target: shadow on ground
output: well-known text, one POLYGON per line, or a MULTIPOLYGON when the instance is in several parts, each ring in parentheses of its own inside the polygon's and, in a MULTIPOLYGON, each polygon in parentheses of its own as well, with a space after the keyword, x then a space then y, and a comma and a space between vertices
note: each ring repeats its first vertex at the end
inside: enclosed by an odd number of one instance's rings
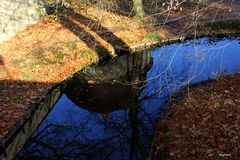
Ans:
POLYGON ((100 24, 100 22, 98 22, 83 15, 75 12, 71 9, 63 7, 57 12, 62 13, 59 18, 60 18, 60 23, 74 34, 79 37, 79 39, 83 41, 90 49, 92 49, 96 50, 100 60, 108 59, 111 57, 109 49, 105 44, 104 46, 104 40, 106 44, 106 42, 113 47, 115 53, 113 54, 119 55, 117 56, 127 53, 129 53, 129 48, 125 42, 114 34, 114 33, 105 27, 100 24))
POLYGON ((4 62, 0 54, 0 66, 5 64, 4 63, 4 62))
POLYGON ((35 103, 36 104, 40 102, 44 98, 46 91, 54 84, 46 83, 32 82, 28 82, 16 80, 0 80, 0 119, 1 123, 0 124, 0 160, 4 154, 8 158, 15 155, 9 155, 9 149, 6 153, 5 149, 14 139, 19 132, 21 127, 24 123, 24 119, 28 118, 31 113, 33 108, 29 107, 35 103))

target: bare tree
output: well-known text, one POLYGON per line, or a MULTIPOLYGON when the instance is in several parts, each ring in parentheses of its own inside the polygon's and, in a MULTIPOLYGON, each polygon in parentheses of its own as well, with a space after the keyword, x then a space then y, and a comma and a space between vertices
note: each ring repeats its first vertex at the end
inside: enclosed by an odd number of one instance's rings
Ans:
POLYGON ((145 12, 143 6, 143 1, 141 0, 133 0, 133 11, 135 16, 142 18, 145 16, 145 12))

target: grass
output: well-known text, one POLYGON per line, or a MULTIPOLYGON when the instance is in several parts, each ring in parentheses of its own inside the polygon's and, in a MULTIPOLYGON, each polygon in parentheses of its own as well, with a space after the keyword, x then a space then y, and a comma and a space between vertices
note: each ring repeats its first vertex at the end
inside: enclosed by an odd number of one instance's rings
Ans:
POLYGON ((55 22, 59 20, 59 16, 55 14, 54 14, 50 16, 50 22, 55 22))
POLYGON ((141 39, 147 39, 153 41, 159 41, 163 39, 163 38, 158 32, 154 32, 152 33, 146 34, 142 36, 141 35, 141 39))
POLYGON ((31 51, 28 55, 32 58, 34 58, 34 62, 31 64, 36 65, 40 65, 55 64, 59 64, 63 63, 64 59, 66 55, 67 54, 63 53, 63 49, 62 47, 54 46, 55 45, 45 48, 40 47, 36 49, 31 51))
POLYGON ((23 72, 22 75, 24 79, 30 79, 32 76, 33 75, 29 72, 23 72))
POLYGON ((49 47, 48 49, 51 53, 53 56, 52 63, 63 63, 64 58, 66 54, 62 52, 63 48, 59 47, 49 47))
POLYGON ((99 56, 94 53, 95 50, 97 53, 98 55, 98 53, 95 49, 93 50, 87 50, 85 49, 81 51, 81 54, 82 56, 86 61, 88 63, 92 62, 93 64, 97 64, 98 60, 99 60, 99 56))
POLYGON ((90 70, 90 66, 88 64, 84 64, 86 65, 83 65, 82 71, 84 72, 82 73, 88 73, 86 72, 90 70))
POLYGON ((18 96, 19 97, 15 97, 11 100, 13 104, 19 104, 21 102, 21 98, 18 96))
POLYGON ((91 54, 90 51, 89 51, 85 49, 81 51, 81 55, 84 57, 87 57, 91 54))
POLYGON ((133 44, 137 44, 138 42, 136 39, 132 38, 130 38, 130 42, 133 44))

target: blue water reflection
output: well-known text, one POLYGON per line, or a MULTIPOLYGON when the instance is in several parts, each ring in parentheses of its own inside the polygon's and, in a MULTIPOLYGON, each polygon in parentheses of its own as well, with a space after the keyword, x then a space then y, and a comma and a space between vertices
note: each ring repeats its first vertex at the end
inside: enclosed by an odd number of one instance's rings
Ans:
POLYGON ((152 68, 149 70, 147 75, 148 79, 147 84, 144 90, 141 94, 141 104, 147 106, 150 104, 152 105, 156 103, 155 107, 165 103, 163 99, 168 99, 174 92, 178 90, 183 86, 194 83, 204 81, 210 79, 215 79, 228 74, 236 73, 240 68, 240 48, 239 39, 221 39, 217 41, 214 39, 206 38, 201 39, 189 41, 181 44, 173 44, 168 46, 164 46, 156 49, 152 51, 152 55, 154 62, 152 68))
MULTIPOLYGON (((231 39, 220 39, 202 38, 202 39, 187 41, 183 43, 172 44, 161 47, 144 54, 144 58, 140 58, 141 62, 134 62, 137 58, 133 55, 125 57, 124 62, 111 62, 111 64, 117 63, 124 71, 127 65, 126 76, 119 74, 121 80, 115 79, 107 83, 110 88, 103 87, 97 84, 88 85, 86 89, 80 93, 79 89, 74 88, 79 91, 79 95, 75 90, 77 96, 74 99, 69 92, 64 93, 53 109, 44 120, 38 129, 31 138, 26 146, 19 154, 18 159, 31 159, 35 158, 48 159, 120 159, 146 159, 150 148, 153 135, 160 112, 173 93, 185 85, 219 77, 225 75, 237 72, 240 68, 240 48, 239 39, 235 38, 231 39), (128 97, 134 100, 126 100, 126 104, 118 102, 123 96, 128 97), (146 70, 147 74, 142 74, 142 71, 135 71, 134 66, 146 70), (123 83, 126 79, 130 79, 133 83, 127 86, 123 83), (153 58, 152 67, 147 71, 147 69, 150 63, 149 57, 153 58), (108 106, 105 112, 94 107, 103 107, 108 106), (107 98, 98 100, 101 95, 106 93, 107 98), (133 61, 133 63, 129 63, 125 65, 125 61, 133 61), (114 84, 119 82, 118 87, 114 87, 114 84), (109 100, 114 96, 115 102, 109 100), (138 95, 135 102, 135 95, 138 95), (143 61, 148 58, 147 62, 143 61), (97 95, 96 90, 100 95, 97 95), (128 89, 129 87, 134 89, 128 89)), ((110 72, 105 68, 99 70, 110 72)), ((101 80, 100 84, 105 82, 101 80)))

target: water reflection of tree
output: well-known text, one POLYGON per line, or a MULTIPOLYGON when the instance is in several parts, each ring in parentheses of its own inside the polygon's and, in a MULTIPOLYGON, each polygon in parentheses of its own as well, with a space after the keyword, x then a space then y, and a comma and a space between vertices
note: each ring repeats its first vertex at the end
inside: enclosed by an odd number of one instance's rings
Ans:
MULTIPOLYGON (((150 58, 150 52, 140 54, 136 54, 117 59, 103 66, 92 68, 84 72, 79 73, 69 82, 69 86, 65 93, 76 105, 86 107, 92 111, 87 113, 82 121, 75 122, 71 116, 83 116, 75 110, 71 110, 65 114, 69 116, 66 120, 71 121, 67 124, 61 123, 54 123, 46 121, 44 126, 36 134, 32 136, 28 146, 21 153, 21 158, 29 156, 32 157, 36 156, 47 159, 110 159, 118 157, 122 159, 146 159, 148 153, 158 117, 156 110, 159 112, 159 107, 169 94, 169 85, 175 80, 170 70, 157 78, 151 79, 152 75, 147 75, 147 71, 151 63, 150 58), (115 88, 120 92, 124 89, 124 92, 128 91, 128 87, 137 88, 126 93, 132 100, 125 103, 120 103, 114 104, 114 108, 109 108, 109 97, 114 96, 114 90, 108 89, 104 90, 101 85, 106 82, 111 84, 110 87, 115 88), (105 97, 95 98, 94 101, 90 101, 86 104, 80 102, 86 100, 92 99, 91 95, 100 96, 102 95, 94 95, 100 90, 102 92, 109 92, 105 97), (101 132, 96 129, 96 135, 89 137, 91 131, 89 126, 94 125, 100 127, 104 133, 104 136, 101 136, 101 132), (98 107, 107 106, 109 109, 99 110, 98 107), (91 96, 86 96, 87 92, 81 89, 85 87, 91 96), (140 100, 138 96, 138 88, 141 88, 140 100), (147 76, 152 80, 145 82, 147 76), (88 81, 94 81, 95 84, 89 84, 88 81), (121 84, 117 88, 114 83, 121 84), (120 105, 128 105, 129 109, 120 105), (107 73, 110 69, 113 73, 107 73), (103 72, 105 76, 97 76, 102 74, 103 72), (117 109, 123 109, 113 113, 117 109), (72 88, 77 89, 74 92, 72 88), (156 99, 156 103, 152 102, 156 99), (73 81, 79 81, 79 83, 73 81), (99 112, 100 114, 94 113, 99 112)), ((165 63, 160 65, 154 65, 151 69, 154 74, 158 74, 169 64, 165 63)), ((162 61, 168 60, 163 58, 162 61)), ((116 97, 116 102, 119 97, 116 97)), ((120 98, 120 101, 125 101, 120 98)))
POLYGON ((119 115, 118 113, 117 121, 111 118, 107 119, 103 118, 99 114, 91 113, 86 117, 85 122, 80 122, 76 126, 53 123, 45 122, 46 125, 34 135, 32 137, 30 140, 29 145, 22 153, 20 157, 21 158, 25 157, 26 160, 28 155, 28 158, 39 157, 47 159, 111 159, 115 155, 121 155, 120 159, 125 159, 129 156, 130 159, 143 159, 146 155, 146 149, 150 146, 145 146, 144 142, 149 142, 153 133, 148 130, 143 130, 144 128, 137 128, 139 124, 143 123, 141 117, 135 118, 137 117, 136 113, 131 113, 135 111, 130 109, 128 110, 123 110, 119 115), (89 130, 88 125, 91 125, 92 120, 93 121, 100 125, 98 126, 103 126, 106 137, 99 137, 96 132, 96 138, 92 138, 88 136, 89 130), (139 135, 137 131, 141 129, 143 134, 139 135), (141 150, 142 155, 139 154, 139 150, 141 150), (130 146, 130 152, 128 151, 130 146))
POLYGON ((72 78, 65 93, 72 102, 82 107, 80 113, 75 110, 71 110, 63 116, 69 116, 66 122, 53 123, 49 121, 32 137, 28 147, 21 153, 22 157, 25 155, 36 156, 47 159, 113 159, 146 159, 150 144, 161 109, 161 108, 176 90, 189 82, 189 78, 196 76, 192 70, 198 69, 198 63, 195 64, 191 57, 192 53, 188 54, 177 53, 177 48, 172 53, 170 45, 170 50, 167 48, 161 48, 162 53, 158 53, 154 60, 153 65, 151 64, 149 51, 141 54, 127 55, 113 60, 103 66, 93 67, 77 74, 72 78), (79 117, 83 116, 83 118, 76 122, 72 117, 79 117), (91 129, 96 130, 93 136, 91 129), (150 72, 145 72, 152 66, 150 72), (90 112, 84 111, 82 108, 89 110, 90 112), (130 100, 125 100, 128 96, 130 100), (110 101, 111 97, 115 101, 110 101), (84 117, 81 113, 86 113, 84 117), (125 93, 126 97, 121 95, 125 93), (117 92, 122 94, 115 94, 117 92), (88 127, 95 126, 95 128, 88 127), (141 88, 140 92, 137 91, 141 88))
MULTIPOLYGON (((142 124, 146 125, 146 119, 141 115, 148 114, 143 108, 139 108, 138 105, 137 89, 135 89, 127 94, 134 99, 130 102, 125 104, 128 108, 124 106, 118 106, 118 108, 112 108, 112 110, 106 110, 106 112, 95 113, 99 104, 100 99, 96 98, 96 102, 89 104, 97 107, 90 110, 94 112, 89 112, 79 107, 80 112, 75 110, 77 109, 68 110, 68 113, 64 113, 66 122, 50 120, 46 119, 35 134, 31 138, 29 142, 19 156, 20 159, 29 159, 33 158, 48 159, 114 159, 141 159, 145 159, 150 146, 149 141, 150 143, 153 131, 149 132, 149 128, 153 128, 151 123, 148 124, 152 127, 141 126, 142 124), (76 121, 72 116, 81 117, 79 121, 76 121), (130 94, 135 94, 135 96, 131 96, 130 94), (95 130, 94 135, 92 129, 95 130), (139 116, 141 112, 144 113, 139 116)), ((134 54, 126 57, 122 60, 121 59, 114 60, 104 67, 94 68, 91 70, 84 73, 77 74, 76 77, 84 77, 84 83, 93 80, 96 84, 101 84, 105 82, 115 82, 123 85, 127 82, 131 82, 128 87, 133 88, 131 87, 140 88, 146 77, 146 70, 148 70, 151 65, 150 51, 142 54, 134 54), (107 69, 118 71, 115 75, 106 73, 104 78, 96 75, 107 69), (119 80, 118 77, 122 77, 119 80)), ((72 100, 76 104, 81 105, 77 100, 70 96, 71 94, 67 91, 66 93, 72 100)), ((101 97, 101 101, 106 101, 106 106, 109 97, 103 99, 101 97)), ((117 91, 110 91, 109 96, 117 91)), ((148 115, 149 121, 151 121, 151 115, 148 115)), ((74 88, 79 86, 70 86, 74 88)), ((120 93, 121 87, 118 88, 120 93)), ((90 88, 94 86, 86 86, 90 88)), ((96 92, 91 92, 92 94, 96 92)))

